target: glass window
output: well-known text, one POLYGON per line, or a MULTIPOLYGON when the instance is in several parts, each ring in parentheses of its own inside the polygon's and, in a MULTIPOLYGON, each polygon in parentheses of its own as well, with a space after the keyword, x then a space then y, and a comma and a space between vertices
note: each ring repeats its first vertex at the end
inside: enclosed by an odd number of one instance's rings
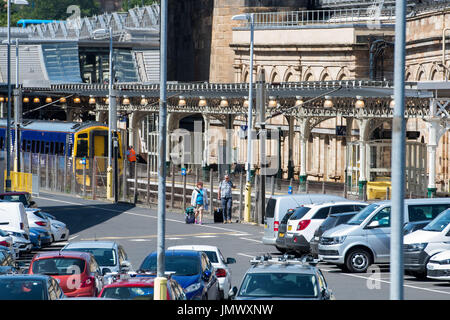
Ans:
POLYGON ((424 227, 423 230, 427 231, 431 231, 440 232, 445 229, 450 222, 450 210, 446 210, 424 227))
POLYGON ((386 207, 381 210, 374 216, 370 222, 377 221, 379 222, 379 227, 390 227, 390 219, 391 207, 386 207))
POLYGON ((409 205, 408 208, 409 221, 411 222, 427 220, 432 220, 445 210, 450 207, 450 204, 429 204, 425 205, 409 205))
POLYGON ((342 213, 351 212, 355 211, 355 209, 354 205, 340 205, 336 206, 332 206, 331 209, 331 214, 336 213, 342 213))
POLYGON ((115 250, 111 249, 95 248, 74 248, 69 247, 63 251, 72 251, 87 252, 92 254, 95 258, 96 264, 100 265, 102 267, 112 266, 116 266, 117 264, 117 258, 115 250))
POLYGON ((48 154, 50 153, 50 142, 46 141, 44 144, 44 149, 43 153, 48 154))
POLYGON ((245 297, 256 297, 260 298, 269 297, 298 298, 310 298, 317 297, 318 293, 318 284, 315 276, 310 274, 282 273, 249 273, 245 276, 240 289, 238 295, 245 297))
POLYGON ((363 209, 352 218, 349 220, 347 224, 354 225, 359 225, 371 215, 371 214, 380 206, 376 204, 372 204, 363 209))
POLYGON ((310 211, 310 208, 306 207, 298 207, 300 208, 296 208, 295 211, 290 218, 292 220, 298 220, 302 218, 306 213, 310 211))
POLYGON ((274 199, 269 199, 266 208, 266 218, 274 218, 274 213, 276 204, 276 200, 274 199))
POLYGON ((284 216, 280 223, 283 224, 287 224, 288 221, 293 214, 294 214, 295 210, 296 209, 289 209, 285 215, 284 216))
POLYGON ((77 150, 76 157, 88 157, 88 141, 86 140, 77 140, 77 150))
MULTIPOLYGON (((175 272, 175 275, 185 276, 189 276, 196 275, 200 273, 200 264, 198 256, 181 256, 166 255, 165 260, 165 270, 168 272, 175 272)), ((155 272, 157 271, 157 255, 151 255, 145 259, 140 269, 144 271, 155 272)))
POLYGON ((330 211, 330 207, 325 207, 320 209, 316 212, 316 214, 311 218, 314 219, 326 219, 328 216, 330 211))
POLYGON ((208 257, 211 263, 218 263, 219 261, 218 262, 218 257, 215 251, 204 251, 208 257))
POLYGON ((77 258, 72 258, 57 257, 51 258, 39 259, 34 261, 32 267, 33 274, 61 275, 65 275, 80 274, 84 272, 85 266, 85 261, 77 258))
POLYGON ((359 211, 365 208, 367 206, 365 205, 355 205, 355 211, 359 211))
POLYGON ((36 280, 26 280, 18 278, 20 279, 0 279, 0 300, 44 300, 45 298, 44 292, 45 286, 42 281, 36 280))
POLYGON ((146 287, 141 286, 137 287, 111 287, 103 289, 102 297, 107 298, 119 299, 124 300, 131 300, 135 299, 144 300, 153 300, 154 291, 153 287, 146 287))

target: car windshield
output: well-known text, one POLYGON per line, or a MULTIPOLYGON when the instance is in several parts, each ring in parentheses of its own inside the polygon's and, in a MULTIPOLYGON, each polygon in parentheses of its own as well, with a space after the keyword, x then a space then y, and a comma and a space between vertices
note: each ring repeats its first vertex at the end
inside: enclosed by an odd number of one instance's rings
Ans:
POLYGON ((48 258, 35 260, 32 265, 32 270, 34 274, 59 275, 67 275, 80 274, 84 272, 85 266, 85 260, 77 258, 55 257, 56 258, 48 258))
MULTIPOLYGON (((166 255, 165 260, 165 270, 168 272, 174 272, 178 276, 191 276, 196 275, 200 273, 200 265, 199 267, 200 259, 196 256, 169 255, 166 255)), ((157 271, 157 255, 152 255, 145 259, 140 268, 142 271, 155 272, 157 271)))
POLYGON ((28 206, 28 202, 26 196, 23 194, 19 195, 4 195, 0 196, 0 200, 1 199, 5 201, 14 202, 22 202, 24 206, 28 206))
POLYGON ((117 256, 115 250, 111 249, 97 248, 77 248, 79 247, 72 248, 68 248, 64 249, 64 251, 68 251, 87 252, 93 254, 98 265, 102 267, 111 266, 116 266, 117 264, 117 256))
POLYGON ((380 205, 376 204, 373 204, 369 205, 356 214, 354 217, 349 220, 346 224, 353 225, 360 225, 373 211, 377 209, 380 205))
POLYGON ((450 222, 450 210, 446 210, 440 214, 433 220, 422 229, 426 231, 431 231, 440 232, 447 227, 447 226, 450 222))
POLYGON ((281 224, 287 224, 288 221, 293 214, 294 214, 295 210, 296 209, 289 209, 281 221, 281 224))
POLYGON ((44 287, 43 282, 38 280, 22 279, 2 279, 0 282, 0 300, 45 300, 44 287))
POLYGON ((314 298, 318 296, 318 286, 315 275, 309 274, 282 273, 248 273, 245 277, 241 287, 237 296, 248 297, 273 297, 296 298, 314 298))
POLYGON ((106 298, 118 299, 125 300, 153 300, 154 292, 153 287, 110 287, 104 289, 102 293, 101 297, 106 298))
POLYGON ((215 251, 204 251, 208 257, 211 263, 218 263, 219 261, 218 262, 218 257, 215 251))

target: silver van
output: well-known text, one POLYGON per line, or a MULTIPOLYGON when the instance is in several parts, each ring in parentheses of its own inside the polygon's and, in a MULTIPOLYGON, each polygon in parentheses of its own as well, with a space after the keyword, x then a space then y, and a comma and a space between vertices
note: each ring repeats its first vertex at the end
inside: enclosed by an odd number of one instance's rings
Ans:
MULTIPOLYGON (((325 262, 335 264, 345 271, 354 272, 365 272, 371 264, 388 264, 390 261, 390 225, 391 201, 383 201, 371 204, 362 210, 346 223, 331 229, 325 232, 320 239, 319 246, 319 259, 325 262)), ((432 220, 443 211, 450 207, 450 198, 427 198, 423 199, 406 199, 404 203, 404 223, 417 221, 432 220)))
MULTIPOLYGON (((263 244, 276 246, 276 239, 277 239, 279 223, 289 209, 294 209, 302 205, 334 201, 347 201, 345 198, 338 196, 323 194, 293 194, 291 195, 285 195, 273 196, 269 198, 266 207, 264 226, 264 234, 262 240, 263 244)), ((280 252, 284 252, 284 248, 277 248, 280 252)))

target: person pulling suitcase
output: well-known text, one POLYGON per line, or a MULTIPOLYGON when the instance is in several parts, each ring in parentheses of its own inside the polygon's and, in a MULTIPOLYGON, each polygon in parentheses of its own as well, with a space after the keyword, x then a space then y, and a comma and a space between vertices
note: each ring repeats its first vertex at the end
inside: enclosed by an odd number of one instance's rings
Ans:
POLYGON ((191 200, 191 204, 195 209, 195 223, 198 224, 202 224, 203 218, 203 210, 207 210, 209 202, 208 203, 208 198, 207 191, 203 186, 203 182, 199 181, 194 189, 192 193, 191 200), (198 216, 200 216, 199 220, 198 216))

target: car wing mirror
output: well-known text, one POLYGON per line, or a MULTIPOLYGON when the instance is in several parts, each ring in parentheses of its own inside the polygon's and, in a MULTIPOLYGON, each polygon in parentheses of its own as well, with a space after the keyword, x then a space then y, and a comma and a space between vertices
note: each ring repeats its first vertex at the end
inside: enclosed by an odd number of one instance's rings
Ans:
POLYGON ((228 257, 226 261, 226 264, 235 264, 236 263, 236 259, 228 257))
POLYGON ((228 294, 230 298, 234 298, 236 295, 238 290, 237 287, 233 286, 235 287, 233 287, 229 290, 228 294))
POLYGON ((367 229, 371 229, 379 227, 380 225, 379 221, 371 221, 366 227, 367 229))
POLYGON ((30 201, 29 204, 30 206, 34 206, 36 204, 35 201, 30 201))
POLYGON ((204 281, 208 281, 211 276, 212 272, 208 270, 205 270, 203 273, 202 277, 204 281))
POLYGON ((131 263, 129 261, 125 260, 121 262, 120 266, 120 270, 126 272, 126 271, 130 271, 131 269, 131 263))

